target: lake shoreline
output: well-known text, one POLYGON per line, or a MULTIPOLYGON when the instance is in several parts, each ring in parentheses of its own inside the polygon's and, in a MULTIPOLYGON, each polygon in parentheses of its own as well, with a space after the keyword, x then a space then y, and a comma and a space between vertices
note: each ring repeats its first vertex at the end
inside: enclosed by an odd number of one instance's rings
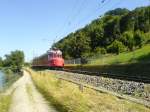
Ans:
POLYGON ((0 90, 0 92, 5 92, 6 89, 8 89, 14 82, 17 81, 21 76, 19 73, 15 73, 11 71, 10 69, 4 69, 3 68, 0 70, 0 73, 3 75, 3 79, 2 79, 3 81, 2 84, 0 83, 1 84, 0 87, 1 90, 0 90), (2 85, 2 87, 1 86, 2 85), (2 88, 2 89, 1 89, 2 88))

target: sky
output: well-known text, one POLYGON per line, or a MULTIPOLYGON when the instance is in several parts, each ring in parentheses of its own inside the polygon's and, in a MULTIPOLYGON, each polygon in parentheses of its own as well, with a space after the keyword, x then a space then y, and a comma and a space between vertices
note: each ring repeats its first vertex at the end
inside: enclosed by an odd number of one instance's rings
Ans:
POLYGON ((24 51, 26 61, 29 61, 33 59, 33 57, 38 56, 46 52, 51 46, 51 45, 70 33, 75 31, 78 29, 83 27, 88 24, 93 20, 104 14, 106 11, 114 9, 119 7, 122 8, 126 8, 130 10, 132 10, 136 8, 137 7, 146 6, 150 5, 150 0, 0 0, 0 57, 4 57, 5 54, 9 54, 12 51, 16 50, 20 50, 24 51))

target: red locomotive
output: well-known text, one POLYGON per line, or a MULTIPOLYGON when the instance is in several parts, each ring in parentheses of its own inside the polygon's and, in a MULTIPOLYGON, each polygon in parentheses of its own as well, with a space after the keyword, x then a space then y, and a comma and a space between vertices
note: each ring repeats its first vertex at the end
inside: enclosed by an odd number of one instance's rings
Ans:
POLYGON ((62 52, 58 49, 55 48, 51 49, 41 56, 34 59, 33 58, 32 67, 35 68, 49 68, 53 69, 58 68, 63 68, 64 66, 64 59, 62 57, 62 52))

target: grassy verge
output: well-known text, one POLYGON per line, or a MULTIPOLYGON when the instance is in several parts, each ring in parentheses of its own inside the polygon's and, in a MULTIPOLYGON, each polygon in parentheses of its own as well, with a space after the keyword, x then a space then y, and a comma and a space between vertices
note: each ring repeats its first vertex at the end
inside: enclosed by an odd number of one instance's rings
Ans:
MULTIPOLYGON (((141 48, 134 51, 129 52, 125 52, 121 53, 118 55, 109 54, 97 56, 92 58, 87 62, 89 63, 84 65, 88 66, 95 65, 111 65, 124 64, 139 63, 150 62, 150 44, 148 44, 146 45, 141 48)), ((79 64, 65 64, 65 66, 79 66, 79 64)))
POLYGON ((149 61, 150 57, 150 44, 144 46, 143 47, 132 52, 125 53, 121 53, 118 55, 103 56, 102 58, 92 60, 90 63, 92 65, 109 65, 121 63, 130 63, 141 62, 145 62, 149 61))
POLYGON ((150 44, 146 45, 143 48, 135 50, 134 52, 122 53, 118 55, 114 55, 106 56, 92 60, 91 63, 92 64, 78 65, 65 65, 65 69, 81 70, 85 71, 89 71, 100 72, 114 74, 121 75, 125 75, 146 77, 150 77, 149 72, 150 74, 150 68, 149 70, 150 62, 150 44))
POLYGON ((10 71, 8 72, 2 69, 6 76, 5 77, 5 82, 4 87, 1 91, 0 89, 0 112, 8 112, 9 110, 10 105, 11 103, 11 99, 13 91, 12 92, 12 93, 8 95, 2 93, 6 92, 4 91, 7 89, 16 81, 20 78, 21 75, 15 74, 10 71))
POLYGON ((32 78, 36 86, 39 90, 51 104, 52 104, 61 112, 109 112, 150 112, 150 109, 145 107, 142 105, 137 104, 127 101, 123 99, 120 99, 116 97, 109 94, 103 93, 98 92, 91 89, 86 88, 85 87, 83 92, 80 91, 78 85, 68 82, 57 79, 55 75, 51 74, 48 72, 35 72, 31 70, 30 71, 31 75, 32 73, 32 78))
POLYGON ((10 95, 4 96, 5 95, 0 95, 0 112, 8 112, 9 107, 11 102, 11 96, 10 95))

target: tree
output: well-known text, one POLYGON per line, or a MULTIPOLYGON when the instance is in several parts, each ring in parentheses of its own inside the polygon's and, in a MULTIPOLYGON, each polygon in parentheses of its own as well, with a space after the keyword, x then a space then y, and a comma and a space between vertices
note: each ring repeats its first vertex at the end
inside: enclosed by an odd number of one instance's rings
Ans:
POLYGON ((130 12, 129 11, 129 10, 125 8, 116 8, 116 9, 106 12, 105 15, 124 15, 130 12))
POLYGON ((24 55, 23 51, 15 50, 17 51, 13 51, 9 54, 5 55, 4 66, 4 67, 8 67, 12 68, 13 71, 20 71, 24 63, 24 55))
POLYGON ((128 31, 134 31, 135 27, 135 25, 137 18, 136 20, 137 16, 137 13, 131 12, 128 14, 123 16, 120 21, 120 28, 122 33, 128 31))
POLYGON ((93 51, 97 54, 106 54, 107 52, 105 48, 102 48, 98 47, 93 51))
POLYGON ((71 38, 69 45, 70 47, 71 45, 71 47, 70 51, 67 52, 71 52, 69 53, 73 56, 71 57, 78 58, 82 57, 83 54, 88 53, 89 53, 91 49, 90 48, 90 39, 86 37, 86 35, 82 32, 78 32, 80 33, 75 34, 73 38, 71 38))
POLYGON ((0 58, 0 67, 4 66, 3 65, 3 61, 1 57, 0 58))
POLYGON ((125 9, 120 9, 120 8, 110 11, 109 11, 102 17, 92 21, 91 23, 73 33, 71 33, 59 41, 55 44, 56 46, 57 47, 63 51, 63 54, 65 59, 83 57, 92 56, 94 52, 98 48, 108 48, 115 40, 122 42, 131 52, 138 45, 142 46, 145 42, 143 44, 142 36, 138 36, 139 34, 134 33, 139 30, 143 32, 142 35, 144 34, 147 42, 150 42, 149 36, 150 28, 150 6, 146 6, 148 7, 139 7, 132 11, 129 11, 125 9))
POLYGON ((92 49, 94 49, 99 46, 99 47, 104 45, 103 42, 104 32, 102 28, 100 27, 96 27, 95 29, 94 27, 90 34, 91 44, 90 44, 92 49))
POLYGON ((137 31, 138 29, 144 32, 146 32, 150 31, 150 6, 146 8, 137 9, 138 11, 138 28, 137 31))
POLYGON ((120 40, 122 41, 124 45, 128 47, 130 51, 132 51, 134 47, 134 36, 132 31, 130 31, 123 33, 123 34, 120 40))
POLYGON ((141 48, 143 45, 145 41, 145 37, 144 33, 138 30, 134 33, 135 46, 137 46, 141 48))
POLYGON ((125 51, 126 49, 126 48, 122 43, 122 42, 115 40, 112 44, 107 47, 107 51, 111 53, 115 53, 118 54, 125 51))
POLYGON ((121 33, 120 32, 120 17, 118 16, 114 16, 113 18, 110 16, 108 16, 107 19, 107 22, 105 23, 104 30, 104 37, 103 42, 105 45, 106 46, 112 43, 114 40, 119 38, 121 33), (110 18, 109 20, 108 17, 110 18))

